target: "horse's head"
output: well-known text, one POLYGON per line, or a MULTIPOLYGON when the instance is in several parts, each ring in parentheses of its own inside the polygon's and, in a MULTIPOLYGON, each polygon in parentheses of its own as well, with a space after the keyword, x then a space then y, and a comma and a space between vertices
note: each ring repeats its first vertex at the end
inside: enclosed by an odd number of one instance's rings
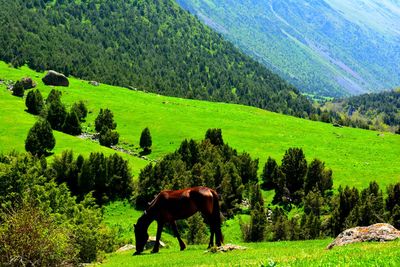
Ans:
POLYGON ((140 219, 139 219, 137 223, 137 224, 134 225, 135 238, 136 242, 136 255, 142 253, 149 237, 148 233, 147 232, 147 227, 142 223, 140 219))

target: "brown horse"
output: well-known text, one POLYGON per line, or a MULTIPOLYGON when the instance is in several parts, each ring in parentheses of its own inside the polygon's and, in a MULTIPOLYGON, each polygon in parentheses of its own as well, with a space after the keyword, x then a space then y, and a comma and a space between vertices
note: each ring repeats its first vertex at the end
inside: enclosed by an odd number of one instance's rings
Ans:
POLYGON ((214 233, 216 238, 216 245, 220 247, 223 240, 221 229, 221 222, 220 211, 217 193, 213 190, 206 187, 195 187, 193 188, 174 191, 169 190, 160 192, 138 220, 134 227, 136 242, 136 250, 135 255, 140 254, 143 250, 149 236, 147 232, 149 226, 153 221, 157 221, 158 225, 155 245, 151 253, 157 253, 159 250, 159 243, 164 225, 168 222, 172 227, 172 229, 179 242, 181 250, 185 250, 186 246, 180 237, 175 220, 185 219, 200 211, 203 215, 210 226, 211 235, 209 245, 211 248, 214 244, 214 233))

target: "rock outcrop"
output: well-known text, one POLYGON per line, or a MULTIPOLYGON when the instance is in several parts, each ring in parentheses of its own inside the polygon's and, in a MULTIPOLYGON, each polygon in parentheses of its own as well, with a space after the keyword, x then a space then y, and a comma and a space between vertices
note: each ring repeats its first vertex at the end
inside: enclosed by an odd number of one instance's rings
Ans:
POLYGON ((392 225, 384 223, 380 223, 365 227, 357 227, 348 229, 339 234, 333 242, 327 246, 327 249, 331 249, 335 246, 342 246, 353 243, 362 242, 378 241, 379 242, 392 241, 400 238, 400 231, 393 227, 392 225))
POLYGON ((46 76, 42 78, 42 81, 47 85, 59 86, 63 86, 67 87, 69 86, 69 82, 68 78, 64 75, 55 71, 50 70, 46 75, 46 76))
POLYGON ((20 81, 22 84, 25 90, 26 90, 36 87, 36 83, 31 79, 33 78, 28 77, 24 77, 26 78, 22 78, 20 81))

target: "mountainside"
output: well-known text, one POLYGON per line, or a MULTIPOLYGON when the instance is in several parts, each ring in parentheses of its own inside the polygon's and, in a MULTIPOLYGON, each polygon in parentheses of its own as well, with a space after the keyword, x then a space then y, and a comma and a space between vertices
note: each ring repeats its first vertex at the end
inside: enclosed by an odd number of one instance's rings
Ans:
POLYGON ((353 1, 335 0, 308 0, 304 1, 290 0, 248 0, 244 1, 222 0, 177 0, 184 8, 195 14, 207 24, 220 32, 244 51, 291 82, 303 92, 314 95, 335 97, 381 90, 385 88, 393 88, 400 85, 400 2, 396 0, 357 0, 353 1))
POLYGON ((147 1, 131 0, 127 1, 95 0, 84 1, 66 0, 22 0, 12 1, 0 0, 0 59, 10 62, 15 66, 26 64, 37 70, 54 69, 70 75, 86 79, 94 79, 101 82, 135 88, 175 96, 246 104, 299 116, 307 116, 311 109, 311 104, 290 85, 257 62, 242 53, 219 35, 196 19, 172 0, 155 0, 147 1))
MULTIPOLYGON (((297 118, 246 106, 175 98, 129 90, 104 84, 93 86, 86 81, 70 78, 70 87, 57 89, 62 91, 62 101, 68 109, 77 101, 84 100, 89 112, 83 127, 87 132, 93 132, 95 119, 99 113, 100 108, 109 108, 114 114, 121 146, 130 150, 138 146, 141 131, 146 127, 150 129, 153 142, 150 159, 157 160, 176 150, 184 139, 202 140, 208 128, 221 128, 225 142, 237 149, 238 152, 246 151, 254 158, 260 158, 260 166, 263 166, 269 156, 278 160, 281 159, 286 150, 291 147, 301 147, 309 160, 316 158, 326 161, 326 166, 333 170, 334 187, 350 184, 359 188, 367 186, 370 181, 375 180, 384 188, 389 184, 399 181, 400 167, 397 163, 400 152, 400 136, 390 133, 381 133, 345 127, 337 128, 330 124, 297 118)), ((24 141, 35 120, 34 116, 24 112, 26 100, 13 96, 0 82, 0 152, 8 152, 13 150, 24 151, 24 141)), ((56 132, 55 155, 67 149, 73 149, 76 154, 87 155, 91 152, 100 151, 108 154, 114 152, 92 142, 58 132, 56 132)), ((44 85, 41 79, 45 74, 35 72, 25 67, 18 69, 10 68, 4 62, 0 62, 0 80, 17 80, 27 76, 32 77, 37 82, 38 87, 45 99, 53 87, 44 85)), ((125 154, 125 158, 129 160, 132 171, 135 175, 149 162, 140 158, 125 154)))

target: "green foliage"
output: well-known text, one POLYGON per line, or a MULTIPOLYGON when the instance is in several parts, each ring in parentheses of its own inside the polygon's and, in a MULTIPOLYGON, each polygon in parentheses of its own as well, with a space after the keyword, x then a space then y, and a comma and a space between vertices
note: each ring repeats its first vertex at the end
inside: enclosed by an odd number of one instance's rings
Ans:
POLYGON ((9 266, 52 266, 71 265, 76 264, 78 257, 78 251, 75 246, 75 240, 72 238, 73 234, 69 226, 59 224, 52 218, 42 210, 31 204, 27 203, 22 206, 4 215, 2 223, 0 226, 0 265, 9 266))
POLYGON ((95 130, 98 132, 100 132, 104 129, 102 128, 107 128, 111 130, 114 130, 117 126, 117 125, 114 121, 113 116, 114 116, 111 110, 107 109, 100 109, 100 111, 98 115, 95 120, 95 130))
MULTIPOLYGON (((54 180, 54 170, 48 169, 45 158, 39 159, 28 154, 10 153, 12 154, 0 156, 0 193, 0 221, 8 223, 0 225, 0 242, 6 242, 6 247, 0 246, 1 250, 5 249, 6 254, 0 254, 0 265, 6 264, 10 257, 24 261, 33 259, 40 265, 55 265, 65 263, 88 262, 96 260, 101 251, 109 252, 114 249, 113 236, 101 230, 105 227, 101 224, 101 212, 90 195, 85 196, 80 203, 76 203, 76 198, 71 196, 70 192, 65 184, 57 184, 54 180)), ((27 262, 28 266, 35 262, 27 262)))
POLYGON ((267 218, 266 213, 264 207, 264 201, 261 192, 260 185, 256 184, 251 185, 250 200, 250 223, 248 224, 241 223, 240 227, 241 227, 242 234, 244 241, 249 242, 261 242, 265 240, 266 231, 267 225, 267 218))
POLYGON ((106 127, 103 127, 99 135, 99 141, 100 145, 108 147, 110 147, 118 144, 119 140, 119 133, 116 131, 114 131, 106 127))
POLYGON ((301 199, 303 192, 304 181, 307 170, 307 162, 303 153, 302 149, 298 148, 291 148, 286 151, 284 156, 282 160, 282 166, 281 164, 282 171, 285 175, 286 182, 286 186, 289 191, 291 195, 292 201, 297 204, 301 199))
POLYGON ((51 90, 48 95, 46 99, 46 105, 50 105, 53 102, 60 102, 61 100, 62 92, 58 90, 54 89, 51 89, 51 90))
POLYGON ((216 146, 223 145, 224 143, 222 136, 222 132, 221 129, 208 129, 205 135, 205 139, 206 139, 210 140, 211 144, 215 145, 216 146))
POLYGON ((48 154, 50 150, 54 148, 56 142, 50 125, 47 121, 40 119, 33 126, 29 131, 27 137, 25 141, 25 149, 29 152, 34 155, 40 156, 48 154))
POLYGON ((146 152, 151 150, 152 143, 152 139, 149 128, 147 126, 142 132, 140 137, 140 141, 139 143, 141 148, 146 152))
POLYGON ((206 224, 204 222, 202 217, 200 213, 196 213, 196 214, 192 216, 187 219, 188 228, 184 236, 186 239, 188 244, 192 245, 197 244, 203 244, 207 243, 207 237, 208 233, 206 224))
POLYGON ((24 95, 25 90, 22 82, 20 81, 18 81, 13 85, 12 89, 12 93, 14 96, 23 97, 24 95))
POLYGON ((274 188, 276 183, 277 177, 277 170, 279 167, 275 160, 270 157, 268 157, 267 161, 264 166, 263 171, 261 175, 262 183, 262 188, 265 190, 270 190, 274 188))
POLYGON ((331 190, 333 185, 332 174, 332 170, 328 169, 327 171, 325 168, 325 163, 317 159, 314 159, 309 165, 307 170, 307 174, 305 178, 304 184, 304 188, 305 194, 307 194, 313 190, 315 189, 319 191, 322 195, 324 194, 326 190, 331 190))
POLYGON ((70 110, 72 111, 68 113, 62 126, 63 132, 72 135, 78 135, 82 133, 82 131, 79 118, 74 110, 70 110))
POLYGON ((39 90, 31 90, 27 95, 25 103, 29 113, 36 115, 39 115, 44 107, 44 103, 43 98, 39 90))
POLYGON ((60 98, 57 98, 57 93, 54 93, 55 97, 51 97, 52 100, 49 102, 49 101, 49 96, 46 101, 46 103, 48 103, 47 115, 46 119, 50 124, 52 128, 52 129, 62 131, 63 129, 63 125, 65 121, 67 116, 67 112, 65 107, 60 98))
POLYGON ((88 111, 86 106, 84 102, 82 101, 77 102, 79 103, 74 103, 71 109, 71 113, 72 112, 74 111, 77 115, 80 121, 83 122, 85 119, 87 115, 88 111))

